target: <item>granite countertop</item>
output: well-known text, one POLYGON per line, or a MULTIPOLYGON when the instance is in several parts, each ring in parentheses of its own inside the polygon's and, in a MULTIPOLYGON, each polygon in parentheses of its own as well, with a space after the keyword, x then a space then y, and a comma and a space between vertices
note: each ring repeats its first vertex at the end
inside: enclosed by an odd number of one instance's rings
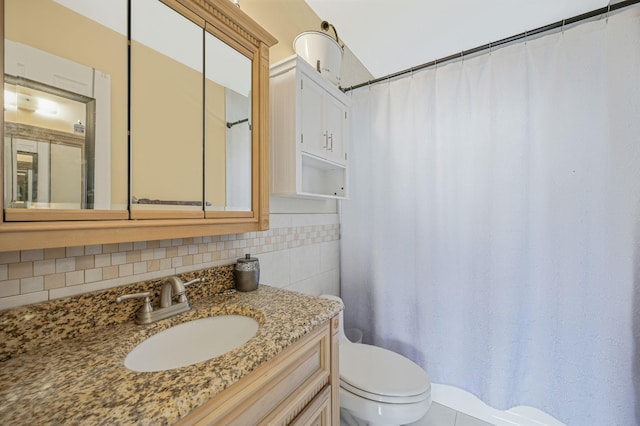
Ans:
POLYGON ((173 423, 230 386, 312 330, 337 314, 343 306, 338 302, 262 285, 256 291, 244 293, 238 292, 207 297, 193 302, 191 311, 148 325, 140 326, 131 321, 94 328, 89 332, 28 350, 0 362, 0 424, 146 424, 153 425, 173 423), (209 316, 240 313, 254 318, 260 323, 255 337, 236 349, 211 360, 173 370, 157 372, 135 372, 124 368, 123 360, 130 350, 148 337, 179 323, 209 316))

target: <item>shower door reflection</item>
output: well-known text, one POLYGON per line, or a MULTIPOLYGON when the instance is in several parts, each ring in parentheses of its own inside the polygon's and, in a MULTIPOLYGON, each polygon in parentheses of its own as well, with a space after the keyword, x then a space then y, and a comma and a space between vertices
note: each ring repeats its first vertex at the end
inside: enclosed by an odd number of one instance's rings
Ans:
POLYGON ((79 144, 65 144, 53 139, 37 141, 17 137, 7 136, 5 141, 7 164, 5 168, 5 193, 10 195, 10 208, 43 208, 76 209, 83 208, 85 203, 84 190, 83 146, 79 144))
POLYGON ((17 162, 16 173, 16 193, 14 198, 16 203, 24 203, 37 201, 37 185, 34 185, 34 179, 37 184, 38 158, 38 154, 28 152, 18 151, 16 157, 17 162))

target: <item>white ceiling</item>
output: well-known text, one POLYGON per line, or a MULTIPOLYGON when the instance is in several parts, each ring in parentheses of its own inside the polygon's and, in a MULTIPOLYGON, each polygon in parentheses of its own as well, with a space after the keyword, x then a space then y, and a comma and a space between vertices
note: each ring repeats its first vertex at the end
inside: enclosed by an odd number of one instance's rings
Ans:
POLYGON ((608 4, 609 0, 305 0, 320 18, 328 21, 336 27, 340 38, 371 73, 377 78, 534 29, 604 7, 608 4))

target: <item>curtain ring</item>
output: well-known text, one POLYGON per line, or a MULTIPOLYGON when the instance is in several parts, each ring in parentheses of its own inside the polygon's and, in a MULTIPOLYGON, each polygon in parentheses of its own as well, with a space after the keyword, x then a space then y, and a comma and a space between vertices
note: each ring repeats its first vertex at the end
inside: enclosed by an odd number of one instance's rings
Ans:
POLYGON ((610 14, 611 6, 611 2, 610 0, 607 6, 606 18, 605 23, 609 24, 608 23, 609 18, 610 14))
POLYGON ((565 29, 565 25, 566 21, 564 18, 562 22, 561 32, 564 36, 565 29))

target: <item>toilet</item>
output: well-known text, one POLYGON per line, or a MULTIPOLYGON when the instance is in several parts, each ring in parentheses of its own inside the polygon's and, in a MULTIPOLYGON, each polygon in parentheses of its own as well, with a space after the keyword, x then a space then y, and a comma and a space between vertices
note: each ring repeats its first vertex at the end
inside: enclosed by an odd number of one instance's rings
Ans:
MULTIPOLYGON (((339 349, 340 391, 340 402, 342 425, 399 425, 416 424, 424 418, 431 404, 431 387, 429 379, 425 371, 415 363, 399 354, 386 349, 366 344, 353 343, 346 338, 344 333, 343 316, 341 311, 340 316, 340 345, 339 349)), ((323 294, 324 298, 341 301, 339 297, 323 294)))

